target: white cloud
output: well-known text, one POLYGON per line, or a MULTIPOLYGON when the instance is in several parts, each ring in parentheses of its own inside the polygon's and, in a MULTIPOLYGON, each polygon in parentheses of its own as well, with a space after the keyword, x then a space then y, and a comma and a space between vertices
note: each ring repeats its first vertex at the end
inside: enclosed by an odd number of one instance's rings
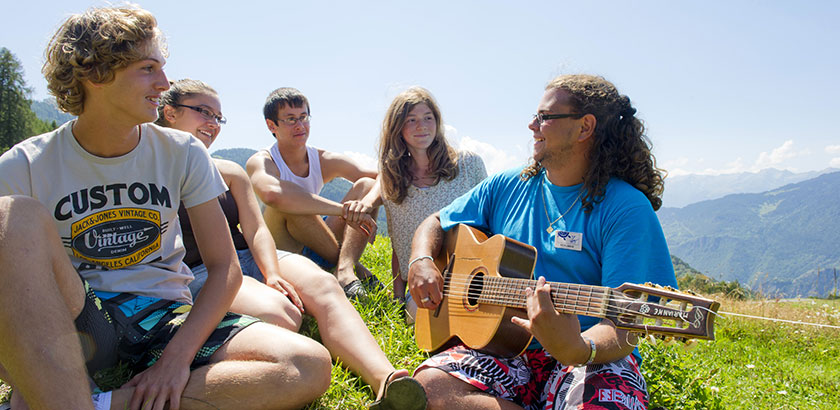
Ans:
POLYGON ((366 154, 361 153, 357 152, 346 151, 342 154, 349 156, 352 160, 365 167, 373 169, 378 169, 378 163, 376 159, 366 154))
POLYGON ((448 124, 444 123, 444 132, 447 140, 450 141, 457 141, 458 139, 458 131, 455 127, 448 124))
POLYGON ((667 171, 669 176, 678 176, 691 174, 692 172, 683 168, 690 165, 690 159, 686 157, 681 157, 676 159, 661 162, 661 163, 657 162, 657 167, 661 168, 667 171))
MULTIPOLYGON (((472 151, 481 156, 487 169, 488 174, 492 174, 504 170, 527 163, 527 156, 522 148, 517 146, 514 152, 499 149, 487 143, 479 141, 468 136, 464 136, 456 145, 461 149, 472 151)), ((449 131, 447 128, 447 134, 449 139, 449 131)))
POLYGON ((706 168, 699 172, 694 172, 694 174, 701 175, 721 175, 738 173, 745 172, 749 170, 747 166, 745 166, 742 158, 739 157, 732 161, 726 164, 721 168, 706 168))
POLYGON ((758 159, 752 168, 756 171, 778 165, 787 160, 795 157, 801 154, 794 151, 794 144, 793 140, 786 140, 781 146, 774 149, 769 153, 765 152, 761 152, 758 159))
POLYGON ((829 166, 835 168, 840 168, 840 157, 835 157, 837 158, 832 158, 829 163, 829 166))
POLYGON ((830 154, 840 154, 840 145, 830 145, 825 147, 825 152, 829 153, 830 154))

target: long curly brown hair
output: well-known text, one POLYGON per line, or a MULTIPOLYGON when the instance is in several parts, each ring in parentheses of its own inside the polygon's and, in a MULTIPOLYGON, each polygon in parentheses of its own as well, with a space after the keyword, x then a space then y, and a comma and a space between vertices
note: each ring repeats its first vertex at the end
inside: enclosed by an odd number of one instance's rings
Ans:
MULTIPOLYGON (((661 197, 664 189, 664 179, 667 174, 664 170, 656 167, 656 160, 652 153, 649 139, 645 136, 643 123, 635 116, 636 110, 626 95, 621 95, 613 84, 602 77, 590 75, 564 75, 554 79, 546 86, 546 90, 561 89, 570 95, 570 101, 576 112, 592 114, 596 117, 596 126, 593 136, 593 142, 588 156, 589 166, 584 175, 582 205, 585 212, 590 212, 594 204, 603 200, 607 183, 611 177, 619 178, 630 184, 646 195, 654 210, 658 210, 662 203, 661 197)), ((521 172, 520 177, 526 179, 538 175, 543 167, 539 162, 532 162, 521 172)))
POLYGON ((450 181, 458 175, 457 154, 445 139, 443 123, 438 105, 431 93, 422 87, 413 87, 396 96, 387 111, 383 122, 379 145, 379 165, 382 181, 381 188, 383 197, 398 204, 402 203, 407 195, 407 191, 415 176, 410 172, 412 161, 408 148, 402 137, 401 133, 410 112, 417 105, 426 104, 433 113, 436 123, 436 136, 427 151, 429 156, 431 172, 435 179, 433 185, 435 185, 443 178, 450 181))

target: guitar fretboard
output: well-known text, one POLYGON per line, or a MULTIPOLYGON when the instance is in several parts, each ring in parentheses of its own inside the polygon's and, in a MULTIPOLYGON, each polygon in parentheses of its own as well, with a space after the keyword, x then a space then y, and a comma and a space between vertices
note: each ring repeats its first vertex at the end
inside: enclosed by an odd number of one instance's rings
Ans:
MULTIPOLYGON (((595 317, 605 317, 610 295, 611 289, 607 287, 575 284, 549 282, 552 300, 556 309, 561 312, 595 317)), ((537 285, 537 280, 497 277, 490 277, 484 276, 482 285, 479 290, 475 285, 469 286, 467 292, 472 296, 477 297, 477 302, 524 309, 526 299, 525 288, 535 289, 537 285)), ((453 275, 464 277, 460 280, 468 280, 465 275, 453 275)), ((453 283, 459 280, 453 277, 453 283)))

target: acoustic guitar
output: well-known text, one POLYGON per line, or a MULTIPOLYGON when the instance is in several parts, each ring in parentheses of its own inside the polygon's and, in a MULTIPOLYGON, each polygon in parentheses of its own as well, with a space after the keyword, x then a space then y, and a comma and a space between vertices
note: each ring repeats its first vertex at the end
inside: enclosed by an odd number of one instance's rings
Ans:
MULTIPOLYGON (((536 248, 502 235, 495 235, 489 238, 481 232, 466 225, 459 225, 448 233, 444 247, 435 262, 443 274, 444 283, 443 300, 435 310, 420 308, 417 312, 415 328, 417 346, 424 351, 435 352, 442 350, 460 341, 471 348, 503 357, 511 357, 522 353, 530 344, 532 337, 530 333, 510 321, 511 316, 527 318, 525 289, 537 287, 533 275, 536 258, 536 248)), ((560 312, 609 319, 618 328, 640 333, 690 339, 714 339, 714 318, 719 306, 718 302, 671 288, 648 284, 642 285, 626 283, 617 288, 553 282, 548 282, 554 307, 560 312)))

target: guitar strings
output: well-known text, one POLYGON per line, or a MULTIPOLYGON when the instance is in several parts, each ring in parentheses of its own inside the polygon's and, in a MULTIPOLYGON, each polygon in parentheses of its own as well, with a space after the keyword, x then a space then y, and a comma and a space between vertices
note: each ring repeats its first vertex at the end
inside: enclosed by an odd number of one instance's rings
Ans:
MULTIPOLYGON (((624 296, 610 295, 612 289, 603 287, 591 287, 590 290, 581 289, 579 285, 570 284, 559 286, 552 286, 552 295, 556 308, 567 310, 573 313, 582 313, 599 314, 603 312, 608 313, 635 313, 631 310, 611 307, 604 302, 632 302, 638 300, 624 296), (565 298, 566 300, 559 304, 557 298, 565 298)), ((461 281, 464 275, 457 275, 455 280, 450 280, 450 296, 478 299, 485 303, 495 303, 516 307, 524 308, 524 287, 535 287, 537 281, 521 279, 513 279, 520 282, 512 286, 494 284, 486 285, 476 290, 474 286, 469 286, 469 281, 461 281), (483 293, 493 293, 495 292, 506 291, 492 297, 482 296, 483 293), (463 287, 467 291, 459 291, 463 287)))
MULTIPOLYGON (((602 317, 608 314, 630 314, 639 315, 637 311, 611 305, 606 302, 640 302, 640 300, 629 297, 621 293, 613 292, 611 288, 596 286, 554 283, 552 287, 552 298, 556 308, 571 313, 594 315, 602 317), (557 303, 559 298, 566 298, 562 303, 557 303)), ((523 300, 525 287, 535 288, 537 281, 532 279, 504 278, 505 283, 498 282, 499 277, 485 277, 483 286, 471 286, 472 278, 467 275, 450 273, 449 290, 448 295, 454 297, 464 297, 472 299, 480 299, 482 303, 498 304, 508 306, 524 308, 525 304, 523 300), (485 293, 495 293, 500 293, 493 297, 481 296, 485 293)), ((662 305, 676 310, 685 311, 678 307, 667 305, 662 305)))

